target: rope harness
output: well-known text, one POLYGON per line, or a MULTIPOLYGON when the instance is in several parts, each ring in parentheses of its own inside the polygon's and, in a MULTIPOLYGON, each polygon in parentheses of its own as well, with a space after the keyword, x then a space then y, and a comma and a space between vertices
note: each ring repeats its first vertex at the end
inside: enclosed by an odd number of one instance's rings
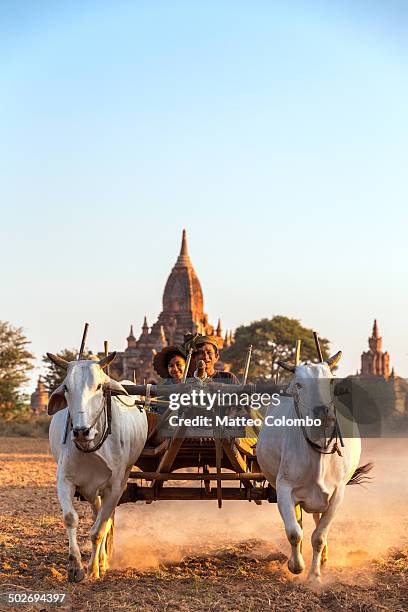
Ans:
POLYGON ((303 423, 303 418, 299 406, 299 394, 294 392, 293 397, 296 416, 301 420, 301 428, 305 440, 311 447, 315 451, 320 454, 332 454, 336 453, 342 458, 342 453, 339 444, 339 440, 341 447, 344 447, 344 442, 338 422, 337 417, 337 413, 335 405, 333 404, 335 419, 335 421, 332 432, 329 439, 327 439, 325 434, 325 444, 322 446, 310 439, 307 433, 306 428, 303 423), (334 443, 330 451, 328 448, 334 439, 334 443))
POLYGON ((111 395, 110 391, 104 391, 103 394, 101 404, 101 408, 94 420, 89 429, 92 429, 95 425, 102 413, 104 413, 104 428, 102 436, 98 443, 89 449, 85 449, 74 440, 74 443, 77 449, 85 453, 90 453, 95 452, 100 449, 107 438, 110 433, 111 435, 111 419, 112 415, 111 406, 111 395))
MULTIPOLYGON (((103 433, 98 443, 91 448, 87 449, 83 448, 75 439, 74 443, 77 449, 84 453, 90 453, 95 452, 100 449, 108 437, 111 433, 112 409, 112 396, 111 391, 104 389, 101 404, 101 408, 94 420, 89 429, 93 428, 103 412, 104 415, 104 422, 103 433)), ((63 439, 63 444, 65 444, 69 428, 72 427, 71 417, 68 412, 65 431, 63 439)), ((136 407, 136 402, 128 405, 118 396, 115 398, 122 404, 129 408, 136 407)), ((150 392, 151 384, 147 385, 148 390, 147 392, 145 406, 150 405, 150 392)), ((137 407, 142 413, 143 407, 139 406, 137 407)))

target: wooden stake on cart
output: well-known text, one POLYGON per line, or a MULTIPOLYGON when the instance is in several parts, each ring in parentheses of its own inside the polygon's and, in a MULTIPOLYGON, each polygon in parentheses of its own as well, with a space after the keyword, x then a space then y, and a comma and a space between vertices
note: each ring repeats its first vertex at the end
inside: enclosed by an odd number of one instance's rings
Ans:
MULTIPOLYGON (((82 339, 79 352, 78 354, 77 361, 79 361, 82 359, 85 347, 86 340, 88 332, 89 327, 89 323, 85 323, 82 339)), ((70 418, 69 412, 67 412, 66 420, 65 423, 64 432, 62 440, 62 444, 66 443, 68 433, 70 418)))
POLYGON ((317 352, 318 353, 318 357, 320 362, 323 362, 323 357, 319 341, 318 335, 316 331, 313 331, 313 334, 317 352))
POLYGON ((252 352, 252 345, 249 345, 247 352, 244 369, 242 384, 245 385, 247 382, 248 375, 251 358, 252 352))
POLYGON ((181 383, 185 383, 187 379, 189 369, 192 356, 192 353, 193 351, 191 347, 188 352, 185 367, 183 373, 182 380, 181 378, 181 383))
POLYGON ((88 332, 89 327, 89 323, 85 323, 82 339, 80 349, 78 356, 78 361, 82 359, 85 347, 86 340, 88 332))
POLYGON ((299 338, 296 342, 295 355, 295 366, 299 365, 300 361, 300 355, 301 341, 299 338))
POLYGON ((222 452, 223 454, 222 442, 220 438, 216 437, 214 439, 215 446, 216 460, 216 467, 217 483, 216 481, 217 489, 217 496, 218 508, 221 509, 222 507, 222 483, 221 478, 222 474, 221 470, 222 464, 222 452))

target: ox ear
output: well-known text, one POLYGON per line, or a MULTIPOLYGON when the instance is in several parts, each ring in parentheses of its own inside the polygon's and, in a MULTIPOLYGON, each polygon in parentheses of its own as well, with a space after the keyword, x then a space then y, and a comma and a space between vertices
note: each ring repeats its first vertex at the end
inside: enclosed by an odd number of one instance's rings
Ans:
POLYGON ((129 395, 128 393, 120 383, 110 378, 109 378, 107 382, 104 384, 104 390, 109 391, 110 391, 112 395, 122 395, 126 396, 129 395))
POLYGON ((52 354, 47 352, 47 356, 50 360, 52 362, 57 366, 67 369, 69 362, 62 358, 57 355, 52 354))
POLYGON ((332 369, 337 365, 340 360, 342 356, 342 351, 338 351, 335 355, 331 356, 326 362, 328 365, 330 369, 332 369))
POLYGON ((64 409, 67 405, 65 394, 65 388, 62 383, 58 388, 54 390, 49 399, 48 403, 48 407, 47 409, 48 415, 53 415, 60 410, 64 409))
POLYGON ((296 369, 296 366, 293 365, 288 362, 287 362, 279 360, 277 362, 279 366, 288 371, 295 373, 296 369))
POLYGON ((106 368, 116 357, 117 353, 116 351, 115 351, 104 357, 100 360, 99 364, 102 369, 106 368))

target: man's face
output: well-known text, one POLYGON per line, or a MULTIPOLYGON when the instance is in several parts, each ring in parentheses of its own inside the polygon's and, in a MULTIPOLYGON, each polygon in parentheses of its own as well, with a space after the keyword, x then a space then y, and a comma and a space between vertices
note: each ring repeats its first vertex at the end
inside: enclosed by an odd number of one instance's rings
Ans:
POLYGON ((211 344, 206 343, 198 347, 195 356, 195 361, 196 365, 201 360, 205 361, 206 372, 208 376, 212 376, 215 371, 214 366, 218 359, 218 355, 215 347, 211 344))
POLYGON ((169 360, 168 367, 168 372, 171 378, 177 382, 181 380, 182 378, 185 366, 185 361, 183 357, 179 355, 176 355, 169 360))

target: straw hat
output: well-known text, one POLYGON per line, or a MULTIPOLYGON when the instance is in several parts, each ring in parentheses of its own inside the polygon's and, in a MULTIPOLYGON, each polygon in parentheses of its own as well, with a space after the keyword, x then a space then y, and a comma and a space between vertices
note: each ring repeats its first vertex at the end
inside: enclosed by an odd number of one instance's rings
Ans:
POLYGON ((186 355, 183 349, 180 346, 174 345, 165 347, 159 352, 154 356, 153 363, 154 370, 158 373, 160 377, 165 379, 169 377, 168 369, 168 365, 170 361, 174 356, 178 355, 185 359, 186 359, 186 355))
POLYGON ((186 352, 186 354, 191 347, 194 353, 198 348, 198 347, 204 344, 209 344, 213 345, 218 355, 219 349, 218 341, 216 337, 212 335, 204 335, 196 333, 188 333, 184 335, 184 341, 183 346, 186 352))

